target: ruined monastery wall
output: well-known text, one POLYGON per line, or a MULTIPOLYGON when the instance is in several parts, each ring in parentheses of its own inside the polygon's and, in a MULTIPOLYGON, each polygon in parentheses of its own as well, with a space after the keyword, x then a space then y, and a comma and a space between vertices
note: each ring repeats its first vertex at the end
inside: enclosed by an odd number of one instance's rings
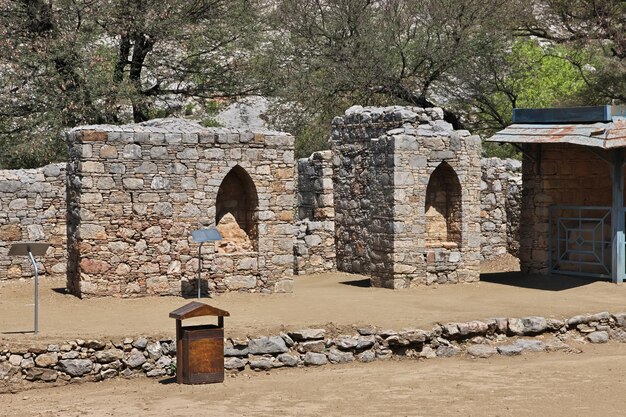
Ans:
POLYGON ((296 241, 294 251, 296 258, 295 273, 299 274, 323 272, 336 270, 335 217, 332 176, 333 172, 331 151, 314 152, 309 158, 302 158, 297 161, 297 172, 298 176, 297 187, 297 205, 298 220, 295 225, 296 241))
POLYGON ((52 273, 61 274, 65 272, 67 255, 66 248, 66 238, 65 163, 61 164, 51 164, 41 168, 24 170, 0 170, 0 281, 33 276, 33 269, 27 256, 7 257, 11 243, 22 241, 44 241, 52 244, 39 266, 40 274, 52 273))
POLYGON ((204 243, 203 280, 209 284, 202 292, 219 293, 230 291, 292 292, 293 256, 293 208, 295 204, 293 136, 277 132, 256 133, 224 129, 207 129, 189 122, 164 119, 141 125, 80 127, 70 132, 68 175, 69 191, 68 286, 71 292, 83 296, 134 296, 156 294, 186 294, 195 292, 198 244, 192 241, 190 231, 215 225, 227 211, 232 213, 251 239, 252 249, 236 251, 236 245, 226 247, 226 253, 213 253, 214 244, 204 243))
POLYGON ((519 231, 522 181, 521 172, 521 162, 513 159, 483 158, 481 162, 481 257, 485 260, 509 253, 517 257, 519 253, 519 231))
MULTIPOLYGON (((309 157, 293 161, 291 152, 277 149, 282 146, 251 142, 221 143, 183 143, 183 132, 173 133, 174 143, 150 143, 151 130, 155 135, 153 141, 165 140, 165 133, 157 128, 141 127, 136 140, 134 132, 123 132, 110 127, 112 136, 100 141, 86 141, 74 150, 80 153, 82 174, 77 176, 82 198, 95 207, 94 212, 83 210, 79 223, 88 225, 83 231, 87 237, 95 225, 95 213, 110 223, 108 227, 112 234, 106 244, 97 246, 111 255, 96 267, 85 261, 88 271, 102 267, 113 276, 120 272, 121 281, 112 286, 111 294, 127 294, 119 288, 130 285, 129 295, 147 293, 194 291, 197 246, 184 235, 192 229, 214 224, 216 215, 215 200, 227 168, 236 163, 269 184, 274 179, 265 173, 276 157, 280 166, 275 172, 278 176, 293 175, 295 166, 296 184, 278 177, 277 183, 266 187, 276 202, 281 201, 277 210, 258 210, 260 220, 269 216, 282 222, 281 269, 292 267, 295 274, 313 273, 337 270, 337 252, 342 262, 341 269, 367 273, 366 251, 359 240, 351 241, 350 236, 368 235, 370 230, 359 228, 365 225, 364 216, 374 213, 381 218, 387 208, 384 204, 373 206, 367 201, 348 199, 337 202, 342 220, 352 210, 354 225, 343 223, 340 228, 343 244, 335 245, 335 206, 333 180, 333 160, 331 151, 316 152, 309 157), (142 268, 141 276, 151 276, 134 283, 128 268, 130 264, 121 260, 109 247, 120 253, 132 249, 137 258, 149 261, 142 268), (144 227, 136 234, 121 225, 116 215, 120 211, 129 218, 123 222, 144 227), (142 159, 125 158, 124 152, 139 149, 128 145, 139 145, 142 159), (152 158, 165 148, 169 150, 165 159, 152 158), (295 219, 293 204, 286 204, 295 187, 295 219), (164 226, 161 219, 147 226, 159 213, 167 218, 164 226), (175 259, 170 252, 183 248, 182 257, 175 259), (164 239, 166 227, 177 233, 164 239), (288 239, 285 233, 288 228, 293 235, 288 239), (100 168, 105 172, 83 171, 100 168), (360 204, 370 204, 358 212, 360 204), (182 154, 186 147, 194 149, 182 154), (259 162, 259 155, 268 161, 259 162), (142 237, 146 233, 158 236, 142 237), (190 172, 199 168, 199 174, 190 172), (109 208, 102 206, 108 200, 109 208)), ((66 164, 54 164, 35 170, 0 170, 0 280, 32 277, 32 268, 25 257, 10 258, 6 255, 11 242, 31 240, 52 242, 52 247, 39 265, 41 274, 65 274, 67 261, 66 228, 66 164)), ((482 159, 480 189, 481 259, 488 259, 508 252, 517 256, 521 197, 521 165, 518 160, 482 159)), ((215 276, 210 285, 211 291, 271 291, 260 272, 262 261, 254 254, 227 252, 213 258, 211 245, 204 245, 204 279, 215 276)), ((343 178, 338 185, 354 191, 373 185, 358 175, 352 186, 343 178)), ((389 154, 370 167, 377 177, 385 178, 389 154)), ((388 141, 375 141, 376 150, 384 156, 388 141)), ((355 156, 353 163, 362 163, 355 143, 351 150, 355 156)), ((214 135, 241 135, 224 129, 215 131, 214 135)), ((385 188, 380 184, 373 191, 381 196, 385 188)), ((81 244, 83 249, 93 248, 88 239, 81 244)), ((268 196, 259 194, 259 201, 267 201, 268 196)), ((75 209, 72 213, 73 226, 77 220, 75 209)), ((353 175, 349 171, 342 168, 342 175, 353 175)), ((289 280, 280 284, 289 287, 289 280)), ((81 270, 85 278, 91 275, 81 270)), ((267 225, 258 230, 263 233, 267 225)))
POLYGON ((443 120, 443 111, 437 108, 397 107, 380 108, 353 106, 344 115, 333 120, 332 148, 333 152, 336 219, 337 259, 339 270, 370 274, 373 287, 402 288, 421 284, 469 282, 479 280, 480 242, 480 138, 465 131, 455 131, 450 124, 443 120))

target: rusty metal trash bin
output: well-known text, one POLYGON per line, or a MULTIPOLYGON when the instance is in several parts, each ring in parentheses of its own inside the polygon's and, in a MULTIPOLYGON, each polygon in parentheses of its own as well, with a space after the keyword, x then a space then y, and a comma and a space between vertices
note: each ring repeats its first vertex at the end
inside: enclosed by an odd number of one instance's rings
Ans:
POLYGON ((230 316, 229 312, 195 301, 170 312, 169 317, 176 319, 177 362, 176 371, 176 382, 184 384, 199 384, 224 382, 224 316, 230 316), (182 320, 203 316, 218 316, 218 324, 195 325, 187 326, 182 326, 182 320))

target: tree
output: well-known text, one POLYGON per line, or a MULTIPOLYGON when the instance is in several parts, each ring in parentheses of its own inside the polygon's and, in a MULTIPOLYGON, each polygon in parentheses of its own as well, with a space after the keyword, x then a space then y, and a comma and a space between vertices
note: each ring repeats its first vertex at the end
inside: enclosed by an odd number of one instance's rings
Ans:
MULTIPOLYGON (((426 107, 446 103, 438 95, 441 85, 455 83, 455 77, 474 57, 502 44, 501 38, 510 38, 513 19, 521 5, 519 1, 491 0, 484 1, 460 0, 281 0, 273 13, 273 29, 278 35, 271 51, 273 60, 269 66, 277 74, 275 94, 297 103, 293 127, 299 128, 299 138, 311 142, 325 139, 331 118, 353 104, 407 104, 426 107)), ((446 111, 445 118, 459 128, 461 122, 454 113, 446 111)), ((324 144, 315 143, 305 151, 324 144)))
POLYGON ((592 92, 602 99, 626 103, 626 1, 622 0, 535 0, 535 13, 528 17, 518 32, 526 36, 532 36, 558 44, 569 46, 567 58, 579 71, 592 92))
POLYGON ((250 69, 253 62, 250 54, 259 38, 253 4, 248 0, 202 0, 184 1, 128 0, 17 0, 1 3, 0 20, 0 165, 7 167, 38 165, 63 158, 65 148, 60 134, 63 130, 80 124, 138 122, 151 118, 184 111, 184 104, 194 103, 201 108, 215 98, 231 97, 258 91, 261 85, 250 69))
POLYGON ((476 57, 472 65, 467 67, 465 73, 458 78, 458 83, 455 88, 446 90, 450 97, 454 97, 454 107, 463 113, 469 115, 467 124, 475 131, 487 136, 511 124, 512 109, 517 108, 533 108, 575 105, 589 99, 583 97, 586 85, 578 69, 570 64, 566 57, 570 52, 568 48, 562 46, 542 45, 535 40, 521 38, 515 41, 508 52, 476 57))

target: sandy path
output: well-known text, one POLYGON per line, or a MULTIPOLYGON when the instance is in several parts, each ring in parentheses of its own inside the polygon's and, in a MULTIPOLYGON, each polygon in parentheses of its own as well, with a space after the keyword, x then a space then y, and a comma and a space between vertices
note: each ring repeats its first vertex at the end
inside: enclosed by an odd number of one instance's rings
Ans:
POLYGON ((474 360, 466 358, 437 359, 420 362, 409 360, 274 371, 268 374, 249 374, 228 378, 224 384, 193 386, 160 383, 150 379, 119 380, 34 390, 13 394, 0 395, 0 414, 7 416, 102 416, 125 415, 160 416, 300 416, 481 416, 516 417, 531 416, 596 417, 621 416, 625 414, 624 388, 626 384, 626 344, 613 344, 600 346, 584 345, 584 354, 548 353, 529 354, 519 357, 497 357, 487 360, 474 360))
MULTIPOLYGON (((540 315, 561 318, 585 312, 609 311, 613 312, 626 311, 626 286, 564 277, 521 278, 515 274, 502 276, 487 274, 482 278, 493 282, 420 288, 396 291, 364 287, 366 280, 363 276, 334 273, 328 274, 296 277, 295 293, 267 295, 238 293, 228 294, 204 301, 229 311, 231 315, 226 321, 226 336, 241 336, 277 331, 282 327, 293 329, 311 326, 323 326, 331 322, 338 326, 370 324, 385 328, 429 327, 435 322, 457 321, 506 316, 540 315)), ((47 279, 42 282, 40 304, 40 341, 58 341, 65 338, 113 338, 143 334, 173 336, 174 321, 168 317, 169 312, 190 301, 179 297, 153 297, 137 299, 123 299, 107 298, 82 300, 62 293, 63 279, 47 279)), ((0 342, 18 342, 33 340, 33 335, 20 333, 32 330, 32 281, 4 283, 0 288, 0 342)))

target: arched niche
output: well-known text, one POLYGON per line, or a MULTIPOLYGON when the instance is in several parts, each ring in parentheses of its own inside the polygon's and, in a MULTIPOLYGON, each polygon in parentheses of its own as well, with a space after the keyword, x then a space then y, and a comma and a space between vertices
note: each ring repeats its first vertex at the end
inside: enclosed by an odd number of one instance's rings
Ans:
POLYGON ((453 168, 446 162, 442 162, 432 173, 427 186, 425 208, 425 239, 427 247, 457 247, 461 246, 462 232, 462 192, 460 183, 457 175, 453 168))
POLYGON ((216 201, 216 224, 219 225, 224 216, 230 213, 235 219, 237 224, 247 235, 256 250, 258 234, 257 220, 258 198, 256 187, 250 175, 241 166, 235 165, 224 178, 218 190, 216 201))

